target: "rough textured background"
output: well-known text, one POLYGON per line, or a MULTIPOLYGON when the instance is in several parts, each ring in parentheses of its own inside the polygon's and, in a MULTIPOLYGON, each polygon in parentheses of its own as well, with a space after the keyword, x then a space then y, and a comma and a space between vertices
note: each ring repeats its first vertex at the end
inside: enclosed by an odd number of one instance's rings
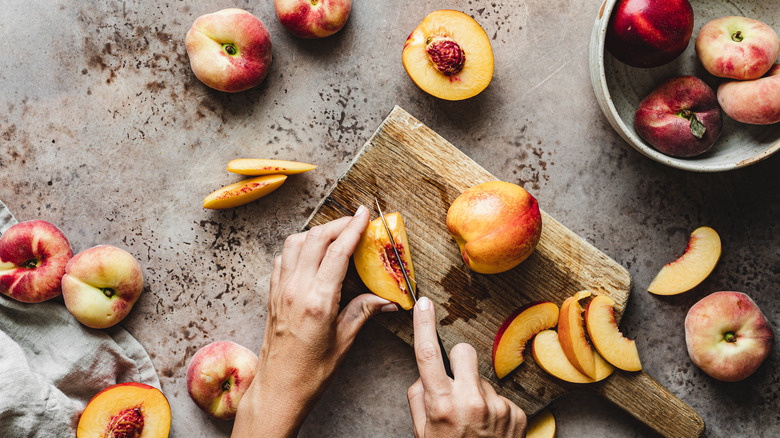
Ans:
MULTIPOLYGON (((595 102, 588 75, 587 53, 590 31, 600 3, 569 0, 487 1, 356 1, 348 25, 337 35, 321 41, 296 40, 278 23, 271 2, 109 0, 36 2, 5 0, 0 25, 0 197, 20 220, 42 218, 61 226, 77 252, 102 242, 126 248, 140 260, 146 277, 145 293, 123 325, 148 349, 173 408, 173 437, 228 436, 231 425, 210 420, 189 401, 185 385, 186 364, 197 349, 214 339, 230 339, 257 350, 262 335, 271 262, 287 234, 297 231, 381 120, 397 104, 441 134, 493 174, 526 187, 546 211, 630 270, 635 286, 621 329, 638 342, 645 369, 703 415, 710 437, 775 436, 779 429, 780 357, 777 348, 755 375, 740 383, 722 384, 701 373, 687 358, 682 323, 690 305, 715 290, 742 290, 753 297, 776 328, 780 326, 780 302, 776 299, 780 277, 780 159, 773 158, 743 170, 718 174, 694 174, 665 167, 637 154, 614 133, 595 102), (446 102, 427 96, 404 73, 399 54, 407 36, 429 11, 450 7, 475 16, 491 38, 496 62, 493 82, 481 95, 464 102, 446 102), (227 7, 240 7, 255 13, 271 30, 275 58, 268 77, 258 88, 232 96, 208 89, 191 74, 183 38, 195 17, 227 7), (226 162, 241 156, 300 160, 318 164, 316 171, 293 177, 280 190, 259 202, 219 213, 201 209, 202 198, 220 186, 241 179, 225 171, 226 162), (719 266, 703 284, 683 296, 662 298, 645 291, 659 267, 681 254, 691 230, 706 223, 719 231, 725 248, 719 266)), ((412 349, 372 322, 360 335, 339 376, 304 425, 301 437, 411 436, 405 392, 417 376, 412 349)), ((592 396, 572 395, 552 404, 561 436, 645 437, 652 433, 612 406, 592 396)))

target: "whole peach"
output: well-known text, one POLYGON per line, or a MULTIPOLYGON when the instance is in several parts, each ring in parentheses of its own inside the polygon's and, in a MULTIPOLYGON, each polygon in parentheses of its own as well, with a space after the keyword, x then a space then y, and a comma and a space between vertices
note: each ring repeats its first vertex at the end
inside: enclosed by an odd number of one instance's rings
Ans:
POLYGON ((737 121, 744 123, 762 125, 772 124, 780 122, 780 63, 774 65, 764 77, 749 81, 731 81, 722 83, 718 89, 717 96, 719 104, 727 115, 737 121))
POLYGON ((323 38, 331 35, 341 30, 350 15, 352 0, 274 0, 274 5, 278 18, 283 26, 293 35, 303 38, 323 38))
POLYGON ((772 28, 761 21, 739 16, 727 16, 710 21, 703 26, 697 37, 695 46, 698 57, 706 70, 715 76, 741 80, 757 79, 766 73, 776 61, 780 51, 780 38, 772 28))
POLYGON ((476 272, 487 274, 500 273, 513 268, 526 259, 534 250, 541 236, 542 220, 537 200, 521 187, 515 184, 499 181, 493 181, 476 185, 466 190, 451 204, 446 217, 446 227, 458 244, 464 261, 468 267, 476 272))

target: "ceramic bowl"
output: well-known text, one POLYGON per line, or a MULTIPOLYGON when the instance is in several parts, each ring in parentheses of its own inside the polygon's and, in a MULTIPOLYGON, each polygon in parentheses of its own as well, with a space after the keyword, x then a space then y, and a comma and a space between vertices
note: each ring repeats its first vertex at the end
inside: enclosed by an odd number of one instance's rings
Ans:
POLYGON ((634 68, 621 63, 605 50, 605 39, 609 18, 618 0, 605 0, 601 7, 592 31, 589 56, 591 82, 599 105, 613 128, 635 149, 651 159, 675 168, 700 172, 718 172, 744 167, 762 160, 780 150, 780 123, 762 126, 741 124, 723 114, 723 130, 718 140, 708 152, 691 158, 676 158, 660 153, 637 135, 633 125, 634 113, 642 99, 666 78, 681 75, 693 75, 702 79, 716 90, 723 79, 710 75, 699 62, 695 52, 695 39, 703 25, 713 19, 731 15, 740 15, 761 20, 780 32, 780 8, 774 1, 758 0, 689 0, 694 11, 694 28, 692 38, 685 52, 669 64, 651 69, 634 68))

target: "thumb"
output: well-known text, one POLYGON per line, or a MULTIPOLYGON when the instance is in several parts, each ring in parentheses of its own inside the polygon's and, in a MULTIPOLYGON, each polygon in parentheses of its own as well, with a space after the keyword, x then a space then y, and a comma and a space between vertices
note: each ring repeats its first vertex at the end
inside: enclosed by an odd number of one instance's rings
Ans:
POLYGON ((370 293, 366 293, 355 297, 339 314, 337 322, 337 338, 340 346, 346 349, 350 347, 358 332, 369 319, 378 313, 394 311, 398 311, 398 306, 390 301, 370 293))

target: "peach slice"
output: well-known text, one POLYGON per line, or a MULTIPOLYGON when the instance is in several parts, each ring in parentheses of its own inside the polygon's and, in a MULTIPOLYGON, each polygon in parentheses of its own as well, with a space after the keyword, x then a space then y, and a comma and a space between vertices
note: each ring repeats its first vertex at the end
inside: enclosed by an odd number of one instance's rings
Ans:
POLYGON ((684 254, 675 261, 665 265, 653 280, 648 288, 648 292, 659 295, 673 295, 685 292, 700 284, 714 269, 721 255, 721 240, 716 231, 709 227, 700 227, 693 231, 684 254))
POLYGON ((483 29, 474 19, 462 12, 451 10, 439 10, 431 13, 411 32, 404 45, 402 59, 405 70, 414 83, 424 91, 436 97, 447 100, 462 100, 475 96, 484 90, 492 79, 494 64, 493 53, 489 38, 483 29))
POLYGON ((77 438, 133 437, 138 438, 165 438, 169 436, 171 420, 171 413, 169 404, 166 398, 160 390, 146 384, 130 382, 113 385, 100 392, 91 399, 82 413, 77 428, 77 438))
POLYGON ((373 293, 381 297, 399 304, 403 309, 408 310, 414 306, 414 300, 407 288, 401 269, 405 269, 412 283, 413 293, 416 293, 416 284, 414 280, 414 270, 406 230, 401 215, 397 213, 385 214, 385 219, 402 260, 397 259, 386 230, 380 218, 371 221, 359 242, 354 254, 354 261, 357 272, 364 283, 373 293))
POLYGON ((568 382, 575 383, 593 383, 604 379, 613 373, 614 368, 600 356, 594 357, 594 378, 589 377, 578 370, 569 360, 564 352, 562 345, 559 338, 559 333, 553 330, 545 330, 538 333, 534 338, 532 345, 532 353, 535 361, 543 370, 555 377, 568 382))
POLYGON ((526 438, 554 438, 556 434, 556 424, 555 419, 552 413, 549 409, 545 409, 529 419, 526 434, 526 438))
POLYGON ((559 310, 556 304, 546 301, 542 301, 523 306, 508 317, 499 328, 495 337, 492 354, 494 369, 499 379, 504 377, 524 362, 523 354, 527 342, 539 332, 556 326, 558 322, 559 310))
POLYGON ((203 207, 207 209, 225 209, 240 206, 256 200, 267 195, 277 189, 286 180, 287 175, 275 174, 273 175, 265 175, 244 180, 224 187, 212 193, 204 199, 203 207))
POLYGON ((635 341, 625 338, 619 330, 614 314, 614 302, 609 296, 598 295, 588 305, 585 312, 585 319, 587 331, 591 341, 598 352, 603 358, 616 367, 628 371, 638 371, 642 368, 635 341))
POLYGON ((571 363, 581 372, 591 378, 596 378, 596 356, 599 354, 592 348, 585 335, 585 330, 583 322, 582 307, 579 301, 590 296, 591 292, 586 290, 577 292, 571 297, 565 300, 561 307, 561 313, 558 330, 561 345, 565 354, 571 363))
POLYGON ((234 173, 245 175, 259 175, 280 174, 289 175, 302 173, 312 170, 318 166, 301 162, 267 159, 256 159, 244 158, 242 159, 235 159, 229 162, 227 166, 227 170, 234 173))

